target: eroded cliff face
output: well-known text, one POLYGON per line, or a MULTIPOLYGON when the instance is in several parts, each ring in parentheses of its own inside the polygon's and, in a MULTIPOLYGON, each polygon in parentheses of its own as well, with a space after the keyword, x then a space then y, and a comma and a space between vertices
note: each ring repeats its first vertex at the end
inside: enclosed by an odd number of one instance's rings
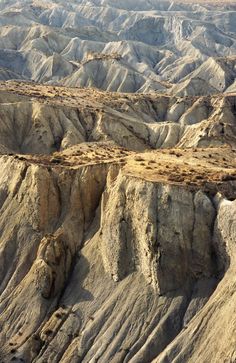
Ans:
POLYGON ((207 362, 210 356, 212 362, 234 359, 235 327, 233 317, 235 306, 234 282, 235 258, 234 238, 235 203, 224 198, 234 198, 235 182, 234 166, 235 158, 228 159, 226 167, 222 156, 228 157, 229 148, 211 149, 211 164, 204 159, 205 151, 196 151, 196 163, 184 151, 148 152, 139 155, 127 150, 104 145, 100 150, 95 144, 93 149, 83 146, 50 156, 1 156, 1 214, 0 218, 1 246, 0 353, 2 362, 136 362, 207 362), (178 178, 171 167, 179 163, 178 178), (206 343, 212 344, 210 350, 201 352, 206 343), (220 340, 229 338, 226 347, 220 340), (212 354, 217 344, 219 353, 212 354), (169 167, 163 174, 165 163, 169 167), (185 174, 186 184, 181 178, 185 174))
POLYGON ((235 287, 235 218, 236 206, 235 201, 230 201, 222 199, 217 200, 217 218, 215 222, 214 235, 214 242, 217 248, 220 265, 226 272, 216 289, 207 303, 189 323, 188 327, 167 347, 161 355, 152 362, 154 363, 179 362, 208 362, 206 361, 217 362, 221 361, 230 362, 234 362, 236 358, 235 346, 236 342, 235 313, 235 302, 236 300, 235 287))
MULTIPOLYGON (((15 348, 15 343, 24 352, 28 343, 28 339, 32 340, 32 334, 36 333, 42 324, 55 309, 66 285, 76 259, 76 255, 82 247, 84 236, 95 215, 103 191, 105 187, 109 167, 115 170, 115 166, 94 166, 92 173, 89 166, 79 170, 69 170, 47 166, 43 167, 39 165, 16 161, 13 157, 1 157, 2 168, 1 177, 1 308, 1 353, 3 357, 15 348)), ((26 361, 32 361, 32 350, 25 356, 26 361)))
POLYGON ((180 288, 190 279, 196 277, 208 277, 212 275, 214 270, 212 259, 212 239, 215 214, 215 209, 209 197, 200 191, 195 192, 179 187, 154 183, 138 180, 119 174, 116 184, 105 192, 103 207, 104 211, 101 220, 101 229, 102 251, 105 269, 117 281, 137 270, 141 271, 148 282, 162 294, 180 288))
POLYGON ((55 363, 101 362, 124 363, 176 362, 213 363, 235 361, 235 242, 236 155, 235 140, 235 95, 207 97, 181 97, 153 94, 132 95, 31 84, 20 82, 7 82, 0 85, 0 303, 0 362, 55 363))
POLYGON ((144 94, 134 95, 99 92, 98 90, 74 89, 31 84, 20 82, 0 83, 0 123, 1 127, 0 142, 0 153, 47 154, 64 150, 84 142, 112 142, 130 150, 141 151, 148 149, 162 149, 174 147, 210 147, 228 144, 234 147, 236 143, 235 116, 235 94, 199 97, 180 97, 156 94, 144 94))

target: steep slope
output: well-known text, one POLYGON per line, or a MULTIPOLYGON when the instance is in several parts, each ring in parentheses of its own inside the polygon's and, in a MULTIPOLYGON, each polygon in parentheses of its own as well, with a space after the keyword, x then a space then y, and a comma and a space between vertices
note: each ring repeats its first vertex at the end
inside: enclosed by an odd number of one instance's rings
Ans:
POLYGON ((77 89, 29 84, 21 82, 0 83, 0 122, 1 126, 0 143, 3 152, 32 153, 43 154, 65 149, 82 142, 105 141, 114 142, 123 147, 133 150, 155 149, 178 146, 185 147, 204 147, 227 144, 235 147, 236 141, 235 116, 235 95, 207 97, 176 97, 156 94, 136 95, 99 92, 95 90, 77 89))
POLYGON ((236 14, 234 2, 227 2, 227 6, 211 1, 205 4, 201 1, 196 5, 190 2, 150 1, 146 3, 129 1, 95 1, 77 0, 71 3, 60 1, 39 2, 27 0, 15 2, 9 0, 2 3, 0 9, 0 67, 5 70, 0 75, 0 79, 24 79, 70 86, 89 87, 97 87, 105 90, 127 92, 148 92, 152 91, 175 92, 181 95, 205 95, 209 93, 228 92, 235 79, 235 60, 236 42, 234 25, 236 14))
POLYGON ((182 80, 178 85, 174 86, 172 90, 173 94, 180 95, 180 96, 187 95, 201 95, 201 89, 204 88, 207 94, 211 94, 224 92, 224 90, 228 89, 234 80, 235 76, 235 57, 223 59, 222 58, 216 59, 210 58, 205 62, 196 70, 192 72, 189 81, 189 77, 182 80))
POLYGON ((102 57, 96 58, 83 64, 71 77, 67 77, 67 79, 63 80, 63 84, 69 87, 93 87, 112 92, 116 91, 129 93, 142 92, 146 92, 154 90, 159 91, 166 90, 165 85, 155 75, 151 78, 137 71, 124 62, 117 63, 117 59, 107 59, 102 57))
MULTIPOLYGON (((229 198, 235 198, 235 157, 228 159, 226 168, 222 156, 228 156, 228 149, 212 149, 212 161, 203 161, 208 151, 200 150, 191 161, 189 151, 146 153, 135 156, 125 150, 94 145, 94 150, 77 148, 57 157, 7 156, 1 157, 1 297, 1 361, 38 362, 90 362, 95 360, 113 362, 149 362, 163 351, 181 330, 186 334, 194 324, 192 318, 200 309, 203 313, 214 301, 216 293, 227 280, 228 272, 211 298, 210 296, 222 276, 218 274, 229 265, 227 255, 231 253, 231 245, 225 252, 223 241, 216 242, 222 223, 227 230, 224 222, 225 214, 221 208, 217 211, 213 196, 217 191, 229 198)), ((234 345, 231 339, 227 351, 217 351, 224 359, 230 355, 234 345)), ((227 334, 233 335, 234 324, 227 326, 227 334)), ((227 304, 233 305, 234 295, 228 297, 227 304)))
POLYGON ((218 204, 218 215, 215 226, 215 243, 219 244, 221 253, 220 256, 222 265, 227 269, 226 274, 209 301, 202 310, 172 344, 156 359, 152 362, 181 362, 186 361, 186 356, 188 362, 205 362, 209 361, 214 362, 224 361, 233 362, 236 360, 235 350, 236 338, 236 330, 234 322, 235 312, 235 303, 236 299, 235 292, 235 280, 233 276, 235 276, 235 202, 231 202, 224 200, 220 200, 218 204), (195 346, 194 351, 191 347, 195 346), (227 252, 226 258, 224 252, 227 252), (230 327, 230 334, 228 328, 228 327, 230 327))
POLYGON ((235 331, 234 257, 235 253, 234 238, 236 184, 235 141, 235 94, 200 97, 179 97, 157 94, 108 93, 91 89, 68 88, 9 81, 0 83, 1 156, 0 191, 0 327, 0 362, 117 362, 204 362, 234 361, 235 331))
POLYGON ((236 295, 235 291, 236 189, 236 35, 235 31, 236 1, 148 0, 75 0, 69 3, 62 0, 2 0, 0 7, 0 363, 236 363, 236 295))

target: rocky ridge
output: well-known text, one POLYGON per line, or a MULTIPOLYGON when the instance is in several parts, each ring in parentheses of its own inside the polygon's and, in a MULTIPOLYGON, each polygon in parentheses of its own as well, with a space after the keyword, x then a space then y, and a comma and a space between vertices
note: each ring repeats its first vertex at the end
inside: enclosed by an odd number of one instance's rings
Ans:
POLYGON ((181 96, 190 95, 195 96, 222 93, 235 92, 235 53, 236 45, 235 26, 236 8, 234 0, 221 3, 217 1, 200 2, 184 1, 166 1, 152 0, 145 2, 141 0, 137 1, 98 0, 77 0, 69 3, 61 0, 42 2, 30 0, 17 1, 7 0, 0 3, 0 80, 20 79, 37 82, 58 84, 71 87, 95 87, 103 90, 134 93, 157 91, 181 96))
POLYGON ((234 362, 235 358, 235 227, 236 154, 235 141, 235 94, 200 97, 182 97, 159 94, 133 94, 107 93, 92 89, 74 89, 21 82, 1 82, 0 87, 1 156, 0 191, 0 261, 0 362, 117 362, 163 362, 234 362))
POLYGON ((173 147, 194 147, 217 146, 228 144, 235 148, 235 94, 209 96, 203 97, 181 97, 156 94, 140 94, 134 95, 102 92, 95 89, 73 89, 8 81, 0 84, 0 121, 1 125, 0 146, 4 152, 47 154, 57 151, 66 149, 81 142, 95 142, 110 141, 128 149, 140 151, 148 148, 155 149, 173 147))

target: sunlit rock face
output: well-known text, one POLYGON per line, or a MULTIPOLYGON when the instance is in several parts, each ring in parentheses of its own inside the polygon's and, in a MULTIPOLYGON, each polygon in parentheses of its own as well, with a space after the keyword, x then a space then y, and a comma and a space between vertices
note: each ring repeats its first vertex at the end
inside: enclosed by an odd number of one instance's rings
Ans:
POLYGON ((235 38, 236 5, 232 2, 194 1, 173 2, 153 0, 99 0, 66 2, 54 1, 0 1, 0 363, 220 363, 236 363, 236 323, 235 242, 236 236, 236 137, 235 38))
POLYGON ((184 96, 203 95, 235 91, 235 52, 236 48, 235 31, 236 12, 235 3, 228 1, 224 3, 210 1, 206 3, 158 1, 95 1, 78 0, 74 2, 56 1, 40 2, 27 0, 15 2, 8 0, 0 4, 0 80, 22 79, 40 82, 82 87, 96 87, 104 90, 126 92, 147 92, 156 91, 184 96))

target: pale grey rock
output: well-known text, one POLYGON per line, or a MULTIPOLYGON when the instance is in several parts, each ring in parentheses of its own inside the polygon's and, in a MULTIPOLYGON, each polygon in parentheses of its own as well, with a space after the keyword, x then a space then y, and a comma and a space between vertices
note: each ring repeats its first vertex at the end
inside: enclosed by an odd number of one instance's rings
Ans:
POLYGON ((235 327, 233 321, 235 313, 235 280, 231 278, 235 273, 235 201, 231 202, 220 198, 217 203, 217 218, 215 222, 214 235, 214 239, 218 258, 220 262, 219 266, 224 274, 224 276, 209 300, 204 307, 188 324, 186 328, 176 339, 160 356, 156 358, 153 362, 158 363, 174 362, 178 363, 187 362, 205 362, 210 361, 215 363, 223 359, 229 362, 235 360, 235 327), (206 326, 202 323, 207 317, 209 318, 206 326), (230 326, 230 333, 226 330, 230 326), (211 333, 207 334, 210 327, 211 333), (194 349, 190 348, 194 346, 194 349))
POLYGON ((175 92, 180 95, 205 95, 211 93, 230 92, 235 79, 235 56, 236 47, 234 23, 235 11, 233 3, 226 6, 183 4, 152 1, 145 4, 141 1, 136 3, 123 1, 118 4, 114 1, 78 1, 71 3, 51 0, 40 5, 29 0, 14 2, 8 1, 3 2, 0 11, 0 67, 9 72, 7 76, 0 73, 1 79, 20 77, 40 82, 59 83, 74 86, 97 87, 106 90, 128 92, 175 92), (92 53, 110 56, 115 53, 121 56, 115 61, 109 63, 105 57, 86 65, 84 62, 92 53), (17 73, 16 77, 11 72, 17 73))
MULTIPOLYGON (((89 91, 6 82, 0 86, 0 155, 0 362, 125 363, 203 363, 234 362, 236 341, 235 230, 236 203, 218 195, 214 197, 204 184, 176 183, 165 174, 166 181, 155 179, 155 166, 151 167, 150 179, 146 180, 147 164, 140 175, 132 175, 131 170, 123 168, 127 155, 132 166, 134 152, 122 151, 116 161, 107 145, 117 145, 140 152, 158 148, 188 148, 230 145, 232 154, 236 144, 235 103, 235 83, 235 5, 187 4, 156 0, 144 1, 121 0, 31 1, 0 1, 0 78, 4 80, 20 78, 33 81, 81 87, 95 87, 124 94, 101 93, 93 89, 89 91), (92 146, 90 158, 80 165, 80 158, 91 145, 104 145, 106 160, 101 162, 92 146), (55 155, 71 155, 71 164, 63 159, 44 155, 60 151, 65 153, 55 155), (15 153, 40 155, 14 155, 15 153)), ((235 179, 234 170, 230 170, 214 188, 221 187, 225 177, 235 179)), ((234 190, 235 184, 226 180, 225 189, 234 190)), ((178 153, 175 149, 173 156, 178 166, 178 153)), ((194 168, 200 167, 195 159, 194 168)))
POLYGON ((121 280, 134 271, 140 270, 148 281, 159 293, 163 294, 181 287, 190 279, 194 277, 210 277, 214 270, 211 258, 211 239, 212 229, 215 217, 215 211, 211 201, 204 195, 200 193, 194 194, 185 190, 167 186, 157 185, 145 182, 141 183, 119 175, 116 185, 106 192, 102 208, 105 212, 101 219, 101 248, 105 269, 113 278, 121 280))
POLYGON ((39 89, 35 86, 21 83, 19 95, 12 92, 13 83, 10 82, 0 90, 0 124, 1 128, 0 143, 2 152, 7 152, 46 154, 69 148, 74 145, 89 141, 111 141, 126 148, 134 150, 143 150, 151 148, 155 149, 173 147, 206 147, 227 144, 234 146, 236 142, 235 113, 234 109, 235 95, 196 98, 185 98, 157 95, 140 95, 127 97, 123 95, 117 95, 117 102, 113 102, 111 98, 105 99, 102 95, 92 91, 85 96, 91 105, 86 108, 83 90, 75 94, 68 89, 61 90, 58 94, 58 88, 52 87, 39 89), (31 87, 32 94, 26 94, 31 87), (64 92, 63 97, 59 93, 64 92))
POLYGON ((1 359, 30 362, 91 362, 95 361, 135 363, 157 361, 208 362, 210 355, 213 362, 234 357, 235 327, 233 318, 235 311, 235 248, 234 244, 235 202, 231 202, 218 195, 214 198, 196 186, 193 190, 182 184, 176 185, 158 180, 149 182, 143 177, 129 175, 119 164, 110 162, 68 166, 49 163, 50 157, 20 157, 16 155, 0 156, 0 227, 1 235, 0 264, 0 321, 1 325, 0 340, 1 359))

